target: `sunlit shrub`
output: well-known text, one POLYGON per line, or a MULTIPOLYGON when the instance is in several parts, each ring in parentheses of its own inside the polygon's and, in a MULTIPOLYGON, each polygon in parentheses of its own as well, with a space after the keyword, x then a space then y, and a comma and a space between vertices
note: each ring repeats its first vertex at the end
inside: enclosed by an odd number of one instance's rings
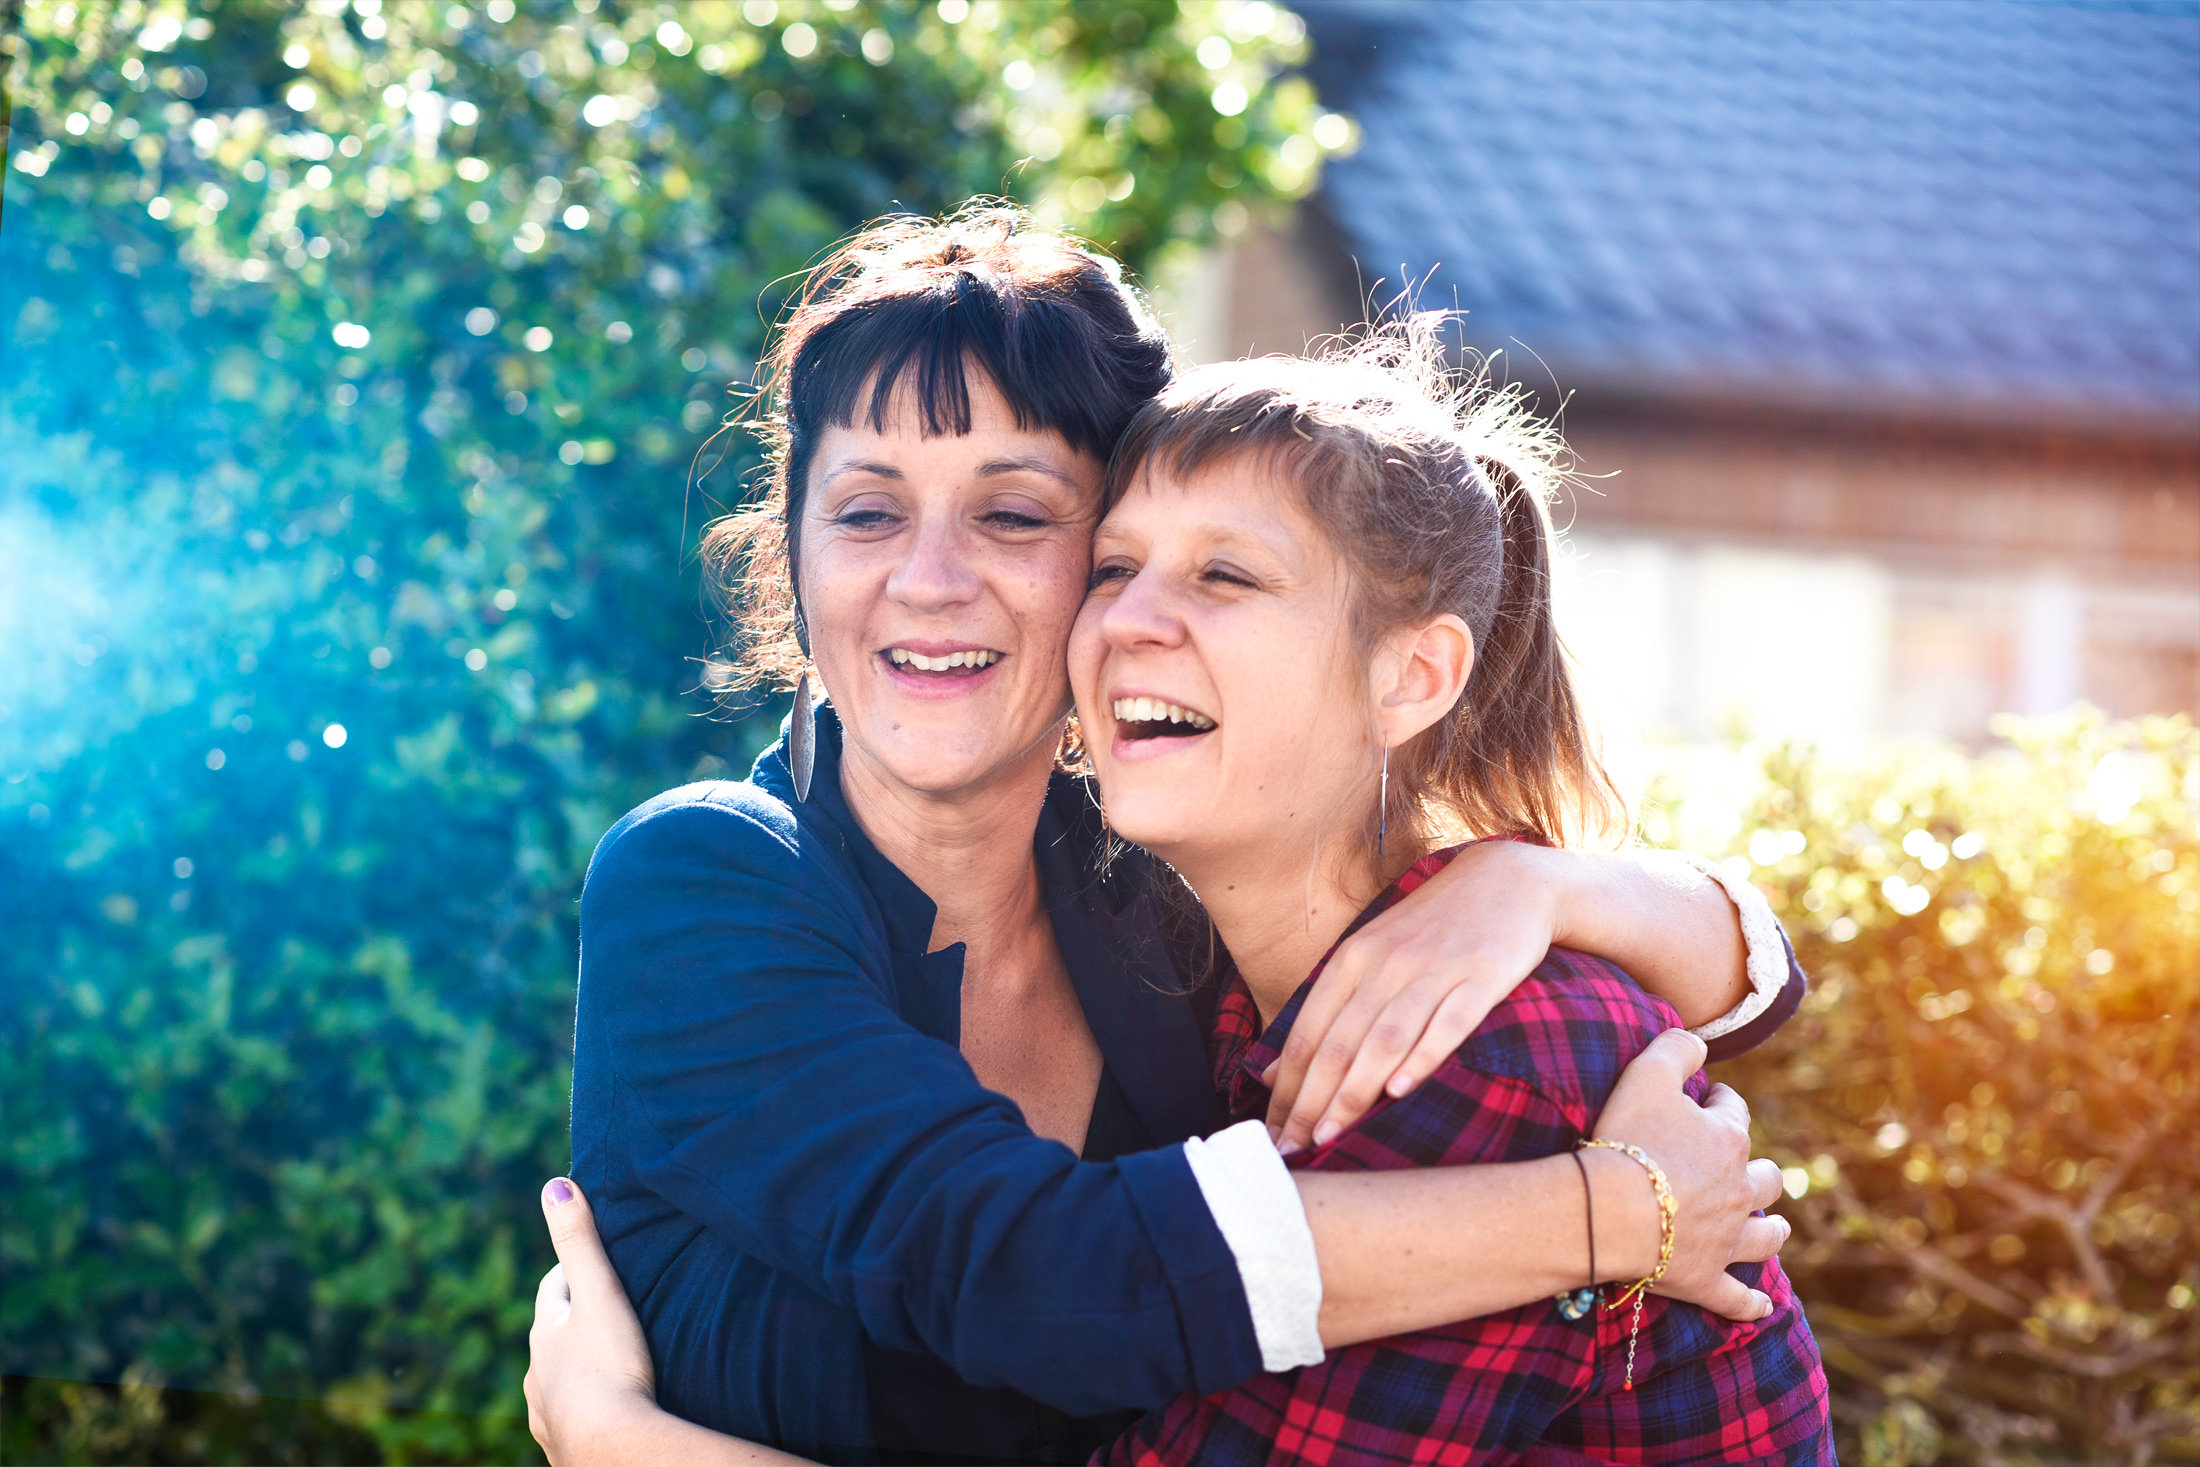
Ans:
POLYGON ((697 0, 695 4, 0 0, 5 206, 0 242, 0 1349, 0 1460, 511 1461, 535 1454, 518 1411, 532 1279, 549 1264, 534 1188, 565 1163, 576 897, 590 847, 624 807, 686 779, 743 770, 773 721, 708 722, 708 649, 686 537, 740 490, 743 446, 693 495, 686 475, 805 265, 865 218, 1005 190, 1147 267, 1310 185, 1321 150, 1349 141, 1288 68, 1305 53, 1297 18, 1266 4, 697 0))
MULTIPOLYGON (((1817 1331, 1835 1390, 1845 1460, 1876 1467, 1933 1462, 2136 1462, 2200 1458, 2200 1046, 2192 1027, 2200 964, 2200 738, 2184 718, 2110 725, 2087 713, 2000 727, 2011 746, 1978 756, 1917 750, 1848 766, 1783 752, 1763 762, 1761 784, 1738 805, 1738 855, 1773 898, 1817 987, 1782 1040, 1723 1076, 1751 1099, 1762 1147, 1785 1164, 1796 1236, 1784 1256, 1817 1331)), ((1688 824, 1688 802, 1675 786, 1669 818, 1688 824)))

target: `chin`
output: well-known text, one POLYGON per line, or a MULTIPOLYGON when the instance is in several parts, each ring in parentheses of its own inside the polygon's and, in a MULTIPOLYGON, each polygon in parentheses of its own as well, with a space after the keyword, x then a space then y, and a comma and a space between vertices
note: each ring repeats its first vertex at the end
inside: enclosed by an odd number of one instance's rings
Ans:
POLYGON ((1119 836, 1168 861, 1171 851, 1184 847, 1196 830, 1211 828, 1211 822, 1201 820, 1195 803, 1176 796, 1173 791, 1158 788, 1126 789, 1121 783, 1101 778, 1102 803, 1109 828, 1119 836))
POLYGON ((1034 745, 1045 740, 1053 722, 973 717, 964 709, 943 717, 944 710, 921 707, 879 709, 852 738, 898 785, 935 796, 970 790, 1022 768, 1034 745), (1011 721, 1031 724, 1021 737, 1008 731, 1011 721))

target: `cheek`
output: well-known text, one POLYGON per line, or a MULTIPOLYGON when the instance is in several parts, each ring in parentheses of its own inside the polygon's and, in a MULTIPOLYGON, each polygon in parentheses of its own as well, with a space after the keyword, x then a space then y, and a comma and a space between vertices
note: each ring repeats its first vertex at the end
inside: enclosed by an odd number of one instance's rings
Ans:
POLYGON ((828 534, 807 542, 801 555, 799 582, 812 655, 829 679, 833 666, 852 655, 865 655, 864 641, 873 610, 882 598, 892 564, 883 556, 865 553, 874 547, 834 540, 828 534))
POLYGON ((1320 630, 1291 624, 1267 624, 1223 644, 1218 638, 1208 659, 1233 737, 1226 741, 1233 762, 1258 768, 1270 782, 1286 774, 1317 780, 1349 762, 1360 745, 1369 718, 1355 668, 1325 651, 1320 630))
POLYGON ((1097 599, 1087 596, 1075 614, 1068 641, 1068 664, 1074 690, 1081 699, 1091 692, 1099 674, 1107 648, 1101 624, 1104 609, 1097 599))
POLYGON ((1027 547, 989 578, 1003 607, 1033 654, 1050 647, 1057 659, 1069 641, 1085 598, 1089 556, 1081 545, 1058 547, 1050 545, 1027 547))

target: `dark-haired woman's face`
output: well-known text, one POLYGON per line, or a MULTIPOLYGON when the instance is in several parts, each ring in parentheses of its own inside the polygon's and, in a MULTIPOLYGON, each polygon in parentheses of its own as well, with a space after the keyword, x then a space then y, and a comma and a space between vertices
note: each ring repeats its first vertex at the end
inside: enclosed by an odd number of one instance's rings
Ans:
POLYGON ((898 393, 883 431, 864 422, 822 430, 813 455, 800 535, 802 592, 814 661, 846 729, 846 758, 863 766, 857 775, 929 795, 973 794, 989 780, 1051 758, 1060 722, 1069 708, 1064 649, 1085 590, 1103 466, 1052 432, 1020 429, 1007 402, 983 375, 972 374, 970 433, 929 435, 910 395, 898 393))

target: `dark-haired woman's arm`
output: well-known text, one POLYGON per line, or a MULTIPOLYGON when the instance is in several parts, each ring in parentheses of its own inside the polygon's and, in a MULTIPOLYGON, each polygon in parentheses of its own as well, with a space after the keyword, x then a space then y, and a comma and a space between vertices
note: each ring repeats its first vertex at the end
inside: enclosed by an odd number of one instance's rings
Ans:
POLYGON ((861 1380, 861 1336, 845 1327, 851 1314, 877 1345, 939 1356, 975 1385, 1010 1385, 1082 1416, 1235 1383, 1260 1370, 1265 1356, 1239 1267, 1181 1147, 1085 1165, 1066 1146, 1034 1135, 1012 1100, 983 1088, 952 1041, 926 1035, 901 1016, 902 984, 927 981, 923 954, 896 959, 871 919, 867 891, 770 803, 675 796, 646 804, 604 838, 583 888, 572 1127, 574 1176, 586 1184, 610 1254, 635 1295, 654 1345, 707 1338, 735 1357, 771 1353, 771 1370, 731 1376, 694 1352, 659 1369, 660 1391, 710 1424, 786 1443, 831 1444, 850 1379, 861 1380))
POLYGON ((1710 1045, 1712 1060, 1728 1059, 1768 1037, 1794 1010, 1805 984, 1784 935, 1761 894, 1700 857, 1657 851, 1584 852, 1492 839, 1474 844, 1408 897, 1344 942, 1309 997, 1271 1079, 1274 1095, 1268 1121, 1286 1149, 1322 1142, 1362 1116, 1383 1094, 1406 1094, 1448 1057, 1555 945, 1589 953, 1625 968, 1647 990, 1667 1000, 1710 1045))
MULTIPOLYGON (((975 1385, 1009 1385, 1080 1415, 1154 1403, 1317 1358, 1325 1347, 1519 1305, 1551 1292, 1587 1263, 1579 1176, 1565 1160, 1351 1178, 1288 1175, 1258 1127, 1095 1165, 1032 1133, 1010 1100, 981 1088, 959 1051, 896 1017, 893 968, 854 932, 861 899, 763 813, 669 796, 622 822, 600 849, 584 890, 573 1115, 574 1171, 588 1186, 606 1241, 660 1348, 659 1389, 711 1424, 786 1443, 833 1442, 831 1421, 787 1424, 788 1403, 839 1401, 861 1359, 854 1337, 835 1345, 819 1322, 854 1315, 873 1342, 938 1356, 975 1385), (709 1353, 770 1360, 770 1373, 731 1373, 709 1353), (1575 1238, 1579 1260, 1551 1243, 1575 1238)), ((1670 1276, 1676 1295, 1723 1310, 1741 1308, 1724 1267, 1771 1251, 1748 1213, 1770 1200, 1748 1166, 1746 1124, 1694 1106, 1675 1075, 1652 1070, 1636 1141, 1661 1159, 1679 1197, 1682 1260, 1670 1276)), ((1611 1197, 1598 1193, 1599 1259, 1626 1257, 1625 1238, 1601 1241, 1607 1221, 1643 1247, 1657 1234, 1647 1189, 1622 1173, 1611 1197)), ((1702 1044, 1677 1033, 1668 1044, 1700 1064, 1702 1044)))
MULTIPOLYGON (((1582 1285, 1590 1267, 1582 1178, 1570 1156, 1531 1161, 1386 1173, 1293 1173, 1321 1259, 1320 1341, 1327 1350, 1513 1307, 1582 1285)), ((611 1467, 662 1460, 714 1467, 784 1462, 786 1457, 671 1417, 656 1407, 651 1352, 599 1239, 587 1200, 552 1183, 543 1201, 560 1262, 538 1291, 527 1392, 531 1428, 557 1467, 611 1467)), ((1598 1119, 1597 1134, 1633 1141, 1660 1159, 1679 1204, 1673 1260, 1658 1291, 1747 1322, 1769 1313, 1770 1301, 1726 1272, 1728 1264, 1769 1258, 1788 1235, 1784 1220, 1746 1215, 1778 1194, 1778 1169, 1765 1160, 1746 1164, 1748 1113, 1737 1095, 1718 1085, 1701 1108, 1682 1089, 1704 1056, 1702 1043, 1675 1030, 1658 1039, 1626 1068, 1598 1119)), ((1636 1164, 1607 1150, 1582 1153, 1593 1197, 1597 1272, 1607 1280, 1642 1276, 1656 1264, 1660 1228, 1654 1196, 1636 1164)), ((1017 1338, 1026 1355, 1061 1348, 1059 1334, 1037 1318, 1025 1321, 1017 1338)), ((717 1358, 716 1369, 747 1370, 760 1362, 717 1358)), ((661 1346, 656 1368, 677 1369, 691 1362, 666 1358, 661 1346)))

